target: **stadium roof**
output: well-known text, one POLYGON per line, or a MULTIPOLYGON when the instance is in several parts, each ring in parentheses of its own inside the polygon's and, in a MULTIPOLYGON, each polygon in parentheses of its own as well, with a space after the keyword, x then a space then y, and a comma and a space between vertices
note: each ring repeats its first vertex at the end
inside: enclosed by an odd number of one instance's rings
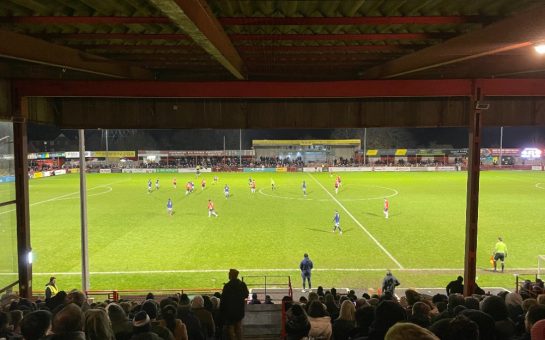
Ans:
POLYGON ((345 145, 354 146, 361 146, 361 139, 349 139, 327 140, 306 140, 302 139, 300 140, 253 140, 252 143, 253 146, 291 146, 296 145, 301 146, 324 145, 330 145, 347 146, 345 145))
POLYGON ((543 77, 545 70, 543 59, 535 58, 532 47, 533 43, 545 39, 545 6, 541 0, 443 0, 414 2, 398 0, 339 1, 321 0, 308 1, 168 0, 122 0, 112 1, 78 0, 65 1, 59 0, 39 1, 7 0, 0 2, 0 39, 4 42, 0 47, 0 77, 54 79, 130 79, 208 81, 244 79, 270 81, 385 79, 427 79, 505 77, 543 77))

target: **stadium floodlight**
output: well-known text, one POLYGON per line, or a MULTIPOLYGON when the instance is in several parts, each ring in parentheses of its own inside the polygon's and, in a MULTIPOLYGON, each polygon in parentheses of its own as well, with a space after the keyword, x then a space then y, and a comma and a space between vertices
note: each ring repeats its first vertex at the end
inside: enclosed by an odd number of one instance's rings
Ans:
POLYGON ((542 154, 542 152, 540 149, 536 148, 525 148, 521 153, 521 157, 529 159, 540 158, 542 154))
POLYGON ((31 249, 27 254, 27 262, 29 265, 32 264, 33 260, 33 254, 31 249))
POLYGON ((535 51, 539 54, 545 54, 545 44, 544 42, 540 42, 540 43, 534 45, 534 47, 535 51))

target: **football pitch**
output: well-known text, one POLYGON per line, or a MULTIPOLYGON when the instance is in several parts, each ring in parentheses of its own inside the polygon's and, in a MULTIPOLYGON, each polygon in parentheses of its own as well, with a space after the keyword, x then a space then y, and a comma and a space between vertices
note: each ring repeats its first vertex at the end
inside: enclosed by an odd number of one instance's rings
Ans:
MULTIPOLYGON (((221 288, 226 281, 228 268, 238 268, 243 276, 281 276, 271 281, 284 282, 289 274, 296 289, 302 285, 298 268, 304 252, 314 261, 313 286, 364 288, 378 288, 386 269, 391 269, 401 282, 401 287, 442 287, 463 273, 465 238, 466 172, 404 173, 369 172, 365 173, 340 173, 343 185, 335 195, 334 178, 325 173, 203 173, 197 178, 195 174, 91 174, 87 176, 88 205, 89 255, 92 289, 221 288), (339 211, 343 233, 332 232, 334 212, 339 211), (207 202, 212 199, 219 217, 208 217, 207 202), (384 197, 390 201, 390 215, 387 220, 383 214, 384 197), (257 193, 251 193, 248 184, 249 176, 257 181, 257 193), (185 182, 192 180, 196 191, 185 195, 185 182), (166 206, 168 198, 172 198, 174 214, 168 216, 166 206), (227 183, 231 189, 231 198, 224 198, 224 187, 227 183), (308 196, 304 197, 301 187, 306 180, 308 196), (147 190, 148 178, 153 182, 153 193, 147 190), (155 190, 155 179, 160 179, 160 190, 155 190), (201 190, 201 178, 207 181, 205 190, 201 190), (271 189, 271 178, 276 182, 276 190, 271 189), (213 175, 220 177, 218 183, 213 183, 213 175), (177 189, 171 183, 175 176, 177 180, 177 189)), ((545 172, 481 172, 477 273, 479 286, 514 288, 514 273, 535 273, 538 254, 545 254, 545 172), (498 236, 502 236, 508 246, 507 273, 491 273, 490 257, 498 236)), ((61 290, 81 287, 79 175, 67 175, 30 181, 31 236, 33 252, 34 289, 40 291, 50 275, 55 275, 61 290)))

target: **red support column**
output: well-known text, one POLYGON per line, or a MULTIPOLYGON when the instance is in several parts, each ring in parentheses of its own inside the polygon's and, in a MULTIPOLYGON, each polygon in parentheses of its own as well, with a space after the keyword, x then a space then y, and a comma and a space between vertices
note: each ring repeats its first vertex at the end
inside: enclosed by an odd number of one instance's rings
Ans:
POLYGON ((29 253, 31 252, 30 233, 29 203, 28 184, 27 145, 27 124, 24 112, 26 109, 26 99, 21 99, 19 108, 13 118, 14 146, 16 201, 17 231, 18 264, 19 286, 19 293, 21 297, 28 298, 32 297, 32 265, 29 260, 29 253))
POLYGON ((467 180, 466 233, 464 271, 464 295, 469 296, 473 294, 475 288, 477 243, 478 225, 479 181, 480 173, 480 159, 481 129, 482 113, 480 109, 479 102, 481 95, 481 88, 475 88, 474 94, 470 103, 469 136, 468 178, 467 180))

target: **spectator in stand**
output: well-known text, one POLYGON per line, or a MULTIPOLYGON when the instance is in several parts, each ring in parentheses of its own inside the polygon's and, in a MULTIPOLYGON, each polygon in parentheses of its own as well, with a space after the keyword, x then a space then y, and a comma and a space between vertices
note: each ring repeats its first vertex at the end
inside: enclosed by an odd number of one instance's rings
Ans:
POLYGON ((306 339, 309 333, 311 326, 305 311, 299 304, 293 304, 286 314, 286 323, 285 328, 287 336, 286 340, 297 340, 306 339))
POLYGON ((234 269, 230 269, 228 277, 229 277, 229 282, 224 285, 220 305, 221 316, 224 323, 224 330, 227 340, 238 340, 242 339, 242 319, 244 318, 245 306, 245 302, 248 296, 249 292, 246 284, 238 279, 239 270, 234 269))
POLYGON ((522 298, 520 294, 512 292, 514 293, 508 293, 505 297, 505 301, 509 317, 515 324, 519 333, 523 330, 524 320, 525 314, 522 307, 522 298))
POLYGON ((151 331, 151 327, 150 320, 149 316, 147 315, 145 311, 140 311, 136 313, 136 314, 133 320, 133 335, 130 340, 161 340, 161 338, 155 333, 151 331))
POLYGON ((23 317, 23 313, 22 311, 17 309, 18 310, 12 310, 9 312, 9 316, 10 324, 9 326, 13 333, 17 334, 21 334, 21 326, 20 324, 23 317))
POLYGON ((261 304, 261 302, 258 298, 257 293, 253 293, 252 296, 251 300, 250 300, 249 304, 261 304))
POLYGON ((401 305, 396 302, 392 301, 383 301, 378 304, 375 310, 375 318, 373 323, 370 328, 368 340, 376 340, 383 339, 385 335, 388 331, 390 327, 394 325, 395 323, 405 321, 407 317, 405 311, 401 305))
POLYGON ((526 315, 525 322, 525 333, 518 340, 528 340, 533 339, 531 336, 531 331, 534 324, 541 320, 545 320, 545 305, 537 305, 530 307, 526 315))
POLYGON ((459 314, 465 316, 477 324, 479 328, 479 339, 484 340, 495 339, 495 325, 494 321, 491 316, 479 310, 466 309, 459 314))
POLYGON ((495 321, 495 330, 497 339, 510 339, 515 333, 515 325, 513 321, 509 317, 508 313, 507 308, 503 299, 497 296, 487 296, 481 303, 481 310, 486 313, 490 315, 495 321))
POLYGON ((110 321, 106 312, 104 309, 88 309, 85 314, 85 332, 87 340, 114 340, 116 339, 113 331, 111 325, 110 321))
POLYGON ((398 323, 391 327, 386 334, 384 339, 387 340, 440 340, 433 333, 426 329, 417 325, 409 323, 398 323))
POLYGON ((126 340, 130 339, 133 330, 132 327, 132 323, 129 321, 125 312, 121 306, 114 303, 110 303, 106 308, 112 327, 112 330, 117 340, 126 340))
POLYGON ((463 286, 464 288, 463 282, 463 278, 462 276, 458 276, 456 280, 450 282, 446 287, 446 291, 447 295, 449 295, 455 293, 459 294, 463 294, 463 286))
POLYGON ((468 340, 479 340, 479 328, 477 324, 468 318, 463 315, 459 315, 449 321, 446 333, 444 337, 441 338, 444 340, 457 340, 461 339, 468 340))
POLYGON ((265 298, 264 304, 274 304, 270 295, 266 295, 265 298))
POLYGON ((329 292, 328 291, 324 297, 324 303, 326 307, 328 313, 332 319, 336 319, 339 315, 339 308, 336 303, 334 299, 334 296, 329 292))
POLYGON ((8 314, 2 311, 0 311, 0 339, 17 339, 17 335, 10 330, 9 327, 9 319, 8 314))
POLYGON ((191 310, 199 320, 201 325, 201 329, 204 334, 205 338, 213 337, 215 334, 215 328, 216 328, 212 313, 206 309, 205 310, 204 304, 204 300, 202 296, 198 295, 193 298, 191 305, 191 310))
POLYGON ((167 304, 161 308, 161 314, 162 318, 159 322, 161 326, 167 328, 173 335, 175 340, 188 340, 188 335, 187 330, 185 324, 181 320, 177 318, 177 310, 175 306, 171 304, 167 304))
POLYGON ((338 318, 334 320, 332 328, 333 338, 336 340, 348 340, 356 325, 355 320, 355 307, 352 301, 346 299, 341 305, 339 316, 338 318))
POLYGON ((423 302, 416 302, 412 307, 412 312, 409 318, 409 322, 413 323, 425 328, 429 327, 431 323, 431 319, 430 314, 431 310, 430 306, 423 302))
POLYGON ((38 340, 46 336, 47 332, 51 329, 52 314, 48 311, 41 310, 37 311, 34 311, 24 316, 21 325, 21 333, 25 340, 38 340))
POLYGON ((160 322, 157 320, 158 314, 157 303, 153 300, 146 300, 142 305, 142 310, 146 312, 150 320, 150 324, 152 332, 156 333, 159 337, 165 340, 174 340, 173 334, 165 327, 161 326, 160 322))
POLYGON ((89 304, 87 303, 87 299, 84 293, 80 291, 76 290, 72 290, 67 296, 68 303, 73 303, 77 305, 81 308, 83 312, 86 312, 89 308, 89 304))
POLYGON ((369 305, 357 309, 355 313, 355 317, 356 327, 351 334, 353 339, 358 339, 367 337, 369 333, 369 329, 374 320, 374 316, 375 308, 369 305))
POLYGON ((532 326, 531 331, 531 339, 534 340, 545 340, 545 320, 539 320, 532 326))
POLYGON ((308 336, 311 337, 327 340, 331 339, 332 335, 332 330, 331 319, 326 310, 323 304, 319 300, 315 300, 309 303, 308 310, 309 321, 311 326, 308 336))
POLYGON ((464 306, 465 302, 463 295, 459 294, 451 294, 448 298, 448 300, 447 309, 442 312, 434 318, 432 323, 439 320, 449 318, 453 318, 455 315, 455 308, 458 306, 464 306))
POLYGON ((84 325, 84 315, 80 308, 74 304, 69 304, 54 315, 52 326, 53 335, 46 337, 49 340, 59 340, 63 339, 78 340, 85 340, 84 325))

